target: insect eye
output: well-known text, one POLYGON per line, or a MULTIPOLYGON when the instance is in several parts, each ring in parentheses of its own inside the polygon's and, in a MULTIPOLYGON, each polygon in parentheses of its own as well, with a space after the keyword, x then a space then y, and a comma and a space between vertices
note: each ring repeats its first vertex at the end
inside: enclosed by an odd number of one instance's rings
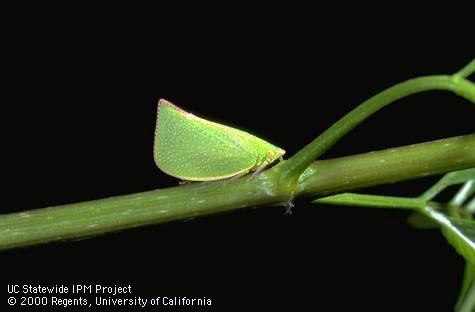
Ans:
POLYGON ((268 151, 267 154, 268 157, 270 158, 274 156, 276 154, 272 151, 268 151))

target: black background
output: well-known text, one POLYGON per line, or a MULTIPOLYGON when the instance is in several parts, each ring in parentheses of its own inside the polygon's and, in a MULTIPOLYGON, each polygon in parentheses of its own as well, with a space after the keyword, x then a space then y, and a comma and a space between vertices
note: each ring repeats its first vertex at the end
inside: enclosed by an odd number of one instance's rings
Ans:
MULTIPOLYGON (((194 39, 177 36, 173 42, 164 41, 159 35, 142 43, 136 42, 133 35, 113 37, 105 31, 94 39, 79 37, 80 32, 48 39, 40 32, 12 39, 3 62, 6 69, 2 98, 2 174, 3 186, 1 212, 5 213, 175 186, 177 181, 156 169, 152 156, 153 134, 158 98, 164 98, 197 115, 249 131, 285 149, 290 156, 362 101, 393 84, 415 76, 454 72, 474 56, 461 47, 449 54, 442 43, 432 42, 431 48, 421 50, 400 38, 384 45, 376 35, 364 42, 318 31, 300 36, 296 34, 273 34, 264 28, 249 38, 238 31, 207 40, 198 34, 194 39)), ((134 229, 85 240, 49 244, 0 253, 2 288, 9 284, 131 284, 136 296, 205 296, 213 299, 212 311, 227 311, 235 307, 250 310, 272 306, 295 311, 328 307, 332 310, 355 308, 394 310, 420 309, 450 311, 455 302, 462 276, 463 261, 437 231, 417 231, 405 223, 409 213, 401 211, 315 205, 299 200, 291 216, 285 215, 285 207, 261 207, 193 220, 134 229)), ((446 92, 431 92, 404 99, 379 112, 338 143, 324 158, 347 155, 473 132, 473 105, 446 92)), ((421 193, 438 179, 431 178, 368 189, 369 193, 413 196, 421 193)))

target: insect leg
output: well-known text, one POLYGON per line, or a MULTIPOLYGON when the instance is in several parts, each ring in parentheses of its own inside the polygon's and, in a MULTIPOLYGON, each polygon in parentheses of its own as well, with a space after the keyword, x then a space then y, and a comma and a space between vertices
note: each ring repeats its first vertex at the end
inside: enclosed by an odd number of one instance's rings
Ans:
POLYGON ((249 170, 245 171, 230 178, 224 181, 224 185, 226 185, 235 181, 241 177, 249 173, 249 170))

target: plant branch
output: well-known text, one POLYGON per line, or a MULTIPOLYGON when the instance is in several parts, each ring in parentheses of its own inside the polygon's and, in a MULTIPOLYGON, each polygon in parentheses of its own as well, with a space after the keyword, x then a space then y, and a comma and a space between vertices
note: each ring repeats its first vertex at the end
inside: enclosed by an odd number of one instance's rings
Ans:
POLYGON ((470 62, 460 70, 454 74, 463 78, 466 78, 475 73, 475 59, 474 59, 470 62))
POLYGON ((408 179, 408 177, 417 178, 445 172, 448 164, 452 167, 451 171, 474 167, 471 163, 475 158, 475 134, 461 136, 402 147, 383 150, 376 153, 368 153, 332 159, 316 161, 305 171, 299 180, 300 193, 309 194, 314 193, 317 189, 319 194, 325 194, 346 191, 349 185, 351 189, 366 187, 386 183, 392 183, 408 179))
POLYGON ((321 198, 315 201, 319 203, 338 205, 355 206, 378 208, 385 208, 406 209, 415 210, 419 209, 424 206, 426 202, 424 200, 417 198, 400 197, 394 196, 371 195, 367 194, 347 193, 344 193, 335 195, 321 198))
POLYGON ((474 265, 466 261, 465 266, 463 282, 461 291, 455 307, 455 311, 471 311, 471 307, 470 300, 471 299, 467 300, 468 298, 473 297, 475 290, 475 278, 474 280, 475 267, 474 265))
POLYGON ((182 220, 251 206, 275 204, 285 204, 294 195, 314 195, 345 191, 371 185, 395 182, 467 168, 475 167, 475 134, 369 153, 314 162, 302 177, 297 187, 283 192, 279 186, 280 172, 276 166, 249 180, 246 176, 235 181, 218 181, 206 183, 196 183, 164 189, 85 202, 31 210, 24 212, 0 215, 0 250, 67 239, 88 237, 129 228, 175 220, 182 220))
POLYGON ((463 78, 472 68, 473 64, 470 63, 456 75, 452 76, 442 75, 421 77, 409 80, 395 85, 375 95, 354 109, 334 124, 309 144, 302 149, 289 159, 280 169, 282 170, 281 181, 284 187, 288 187, 289 183, 294 183, 300 175, 311 163, 325 152, 339 140, 354 128, 370 116, 387 105, 397 100, 410 95, 426 91, 435 90, 447 90, 459 95, 474 103, 475 103, 475 85, 471 82, 463 78))
POLYGON ((456 307, 456 311, 459 312, 472 312, 475 306, 475 282, 472 281, 458 306, 456 307))

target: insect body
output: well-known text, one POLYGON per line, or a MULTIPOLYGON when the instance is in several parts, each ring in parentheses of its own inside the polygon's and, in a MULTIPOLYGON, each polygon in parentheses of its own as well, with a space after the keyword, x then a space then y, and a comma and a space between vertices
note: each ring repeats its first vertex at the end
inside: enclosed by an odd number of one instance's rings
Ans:
POLYGON ((200 118, 184 111, 166 100, 160 99, 158 106, 158 114, 155 134, 154 159, 158 167, 167 174, 187 181, 207 181, 223 179, 253 171, 258 172, 284 155, 285 151, 261 139, 246 132, 200 118))

